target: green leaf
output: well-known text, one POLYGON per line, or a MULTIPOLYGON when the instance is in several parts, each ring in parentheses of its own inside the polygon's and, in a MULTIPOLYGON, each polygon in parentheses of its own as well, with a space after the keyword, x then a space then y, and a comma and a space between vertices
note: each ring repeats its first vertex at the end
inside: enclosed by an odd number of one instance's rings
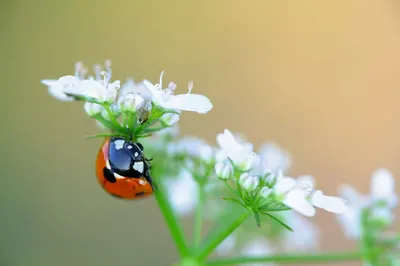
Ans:
POLYGON ((245 208, 247 208, 245 204, 242 202, 236 199, 227 197, 221 197, 221 199, 233 202, 242 206, 245 208))
POLYGON ((280 220, 276 217, 270 214, 265 212, 260 212, 263 214, 268 216, 280 224, 288 230, 292 232, 293 232, 293 229, 282 221, 280 220))
POLYGON ((260 223, 261 225, 259 213, 256 211, 254 211, 254 215, 256 222, 258 228, 260 228, 260 223))

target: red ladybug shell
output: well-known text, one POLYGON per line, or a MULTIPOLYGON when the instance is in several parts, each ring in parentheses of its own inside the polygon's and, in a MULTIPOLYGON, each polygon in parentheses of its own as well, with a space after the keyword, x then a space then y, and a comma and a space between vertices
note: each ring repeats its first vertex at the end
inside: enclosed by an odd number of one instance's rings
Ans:
POLYGON ((98 153, 96 164, 97 179, 100 184, 106 192, 115 197, 125 199, 136 199, 145 197, 151 195, 153 192, 153 188, 151 183, 151 177, 143 175, 137 178, 118 176, 115 181, 111 182, 106 178, 105 174, 110 167, 109 156, 110 138, 107 138, 101 147, 98 153))

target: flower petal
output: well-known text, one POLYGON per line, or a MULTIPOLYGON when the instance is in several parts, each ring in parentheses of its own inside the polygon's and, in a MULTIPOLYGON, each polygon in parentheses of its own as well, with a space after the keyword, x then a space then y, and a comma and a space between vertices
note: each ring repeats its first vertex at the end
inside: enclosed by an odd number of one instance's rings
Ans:
POLYGON ((324 209, 327 211, 339 214, 344 213, 346 213, 349 209, 349 208, 346 204, 345 200, 338 197, 328 196, 324 195, 319 189, 312 194, 311 199, 311 203, 316 207, 324 209))
POLYGON ((162 105, 162 93, 164 93, 149 81, 147 80, 143 80, 143 84, 152 95, 152 100, 157 104, 162 105))
POLYGON ((179 95, 169 95, 167 99, 163 104, 163 107, 169 109, 177 109, 187 111, 191 111, 200 113, 204 114, 211 110, 213 106, 210 100, 206 97, 202 95, 196 94, 181 94, 179 95))
POLYGON ((275 193, 279 195, 287 192, 291 189, 296 185, 296 180, 290 177, 280 177, 282 178, 278 178, 278 181, 274 188, 275 189, 275 193))
POLYGON ((40 81, 42 82, 41 83, 47 86, 53 86, 57 84, 57 80, 44 79, 40 81))
POLYGON ((310 202, 306 199, 306 195, 304 191, 299 189, 294 189, 290 191, 289 191, 285 198, 283 202, 286 205, 290 207, 294 210, 306 216, 310 217, 315 215, 315 209, 310 202))

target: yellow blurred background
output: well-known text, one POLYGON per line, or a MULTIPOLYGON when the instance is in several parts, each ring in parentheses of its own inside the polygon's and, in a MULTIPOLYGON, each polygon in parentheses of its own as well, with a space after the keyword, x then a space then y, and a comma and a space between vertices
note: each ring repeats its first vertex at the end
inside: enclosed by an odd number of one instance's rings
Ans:
MULTIPOLYGON (((319 188, 335 195, 337 186, 343 183, 354 185, 363 192, 368 192, 371 172, 380 167, 388 167, 397 177, 400 173, 400 4, 397 0, 287 1, 97 1, 1 0, 0 5, 1 31, 1 115, 2 119, 0 209, 0 266, 170 265, 177 256, 162 218, 153 199, 134 202, 124 202, 111 198, 99 188, 94 175, 94 160, 101 140, 85 140, 82 136, 98 132, 96 124, 84 114, 82 103, 62 103, 52 98, 39 80, 73 73, 74 62, 81 60, 88 66, 112 59, 114 78, 124 80, 127 75, 139 80, 146 78, 156 82, 162 69, 166 81, 175 81, 182 93, 186 91, 187 82, 194 80, 194 92, 207 95, 214 103, 214 109, 207 115, 185 113, 181 118, 182 133, 203 137, 214 144, 216 134, 226 128, 243 133, 257 145, 265 141, 276 141, 294 157, 290 175, 309 174, 315 176, 319 188)), ((323 230, 322 250, 334 251, 356 247, 353 242, 345 240, 332 214, 319 211, 315 220, 323 230)))

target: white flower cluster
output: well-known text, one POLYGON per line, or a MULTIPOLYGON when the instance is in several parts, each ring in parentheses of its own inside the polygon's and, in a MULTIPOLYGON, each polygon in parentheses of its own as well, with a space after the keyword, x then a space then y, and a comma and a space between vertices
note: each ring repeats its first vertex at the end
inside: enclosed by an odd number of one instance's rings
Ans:
POLYGON ((217 141, 221 149, 219 151, 217 155, 217 162, 215 169, 218 177, 223 180, 233 179, 248 193, 253 197, 260 197, 265 199, 265 201, 259 201, 266 204, 275 202, 279 202, 306 216, 314 216, 316 211, 315 207, 321 208, 334 213, 345 213, 348 209, 345 200, 337 197, 329 196, 324 195, 322 191, 314 189, 314 181, 310 178, 302 177, 297 179, 284 176, 282 171, 275 172, 265 167, 268 162, 261 160, 261 156, 253 151, 253 145, 249 143, 245 143, 238 141, 229 130, 226 130, 217 136, 217 141))
POLYGON ((392 174, 388 169, 377 169, 372 175, 371 186, 371 191, 370 195, 364 195, 359 193, 352 187, 348 185, 343 185, 339 188, 339 192, 343 198, 348 200, 350 208, 348 212, 337 217, 337 218, 347 237, 354 239, 358 239, 361 237, 362 221, 362 211, 366 209, 371 209, 371 219, 378 220, 388 225, 392 223, 394 219, 393 209, 397 206, 398 199, 395 190, 395 182, 392 174))
POLYGON ((176 84, 171 81, 167 88, 163 88, 162 79, 163 73, 161 73, 159 83, 153 84, 146 79, 136 84, 132 79, 123 84, 119 80, 111 81, 112 74, 110 61, 105 61, 104 69, 99 65, 94 66, 95 76, 87 76, 88 71, 80 62, 75 65, 75 75, 67 75, 55 80, 42 79, 42 83, 48 86, 49 93, 56 98, 62 101, 67 101, 80 100, 85 101, 84 110, 92 117, 97 118, 103 127, 105 127, 116 133, 128 134, 137 129, 137 124, 145 122, 152 118, 151 124, 153 125, 155 121, 162 126, 153 130, 144 130, 141 132, 132 132, 137 134, 155 132, 161 128, 170 127, 176 124, 179 120, 181 111, 191 111, 199 113, 206 113, 211 110, 213 106, 209 99, 205 96, 191 93, 193 86, 192 82, 189 83, 188 93, 182 94, 175 94, 176 84), (130 131, 125 130, 127 127, 130 131))

